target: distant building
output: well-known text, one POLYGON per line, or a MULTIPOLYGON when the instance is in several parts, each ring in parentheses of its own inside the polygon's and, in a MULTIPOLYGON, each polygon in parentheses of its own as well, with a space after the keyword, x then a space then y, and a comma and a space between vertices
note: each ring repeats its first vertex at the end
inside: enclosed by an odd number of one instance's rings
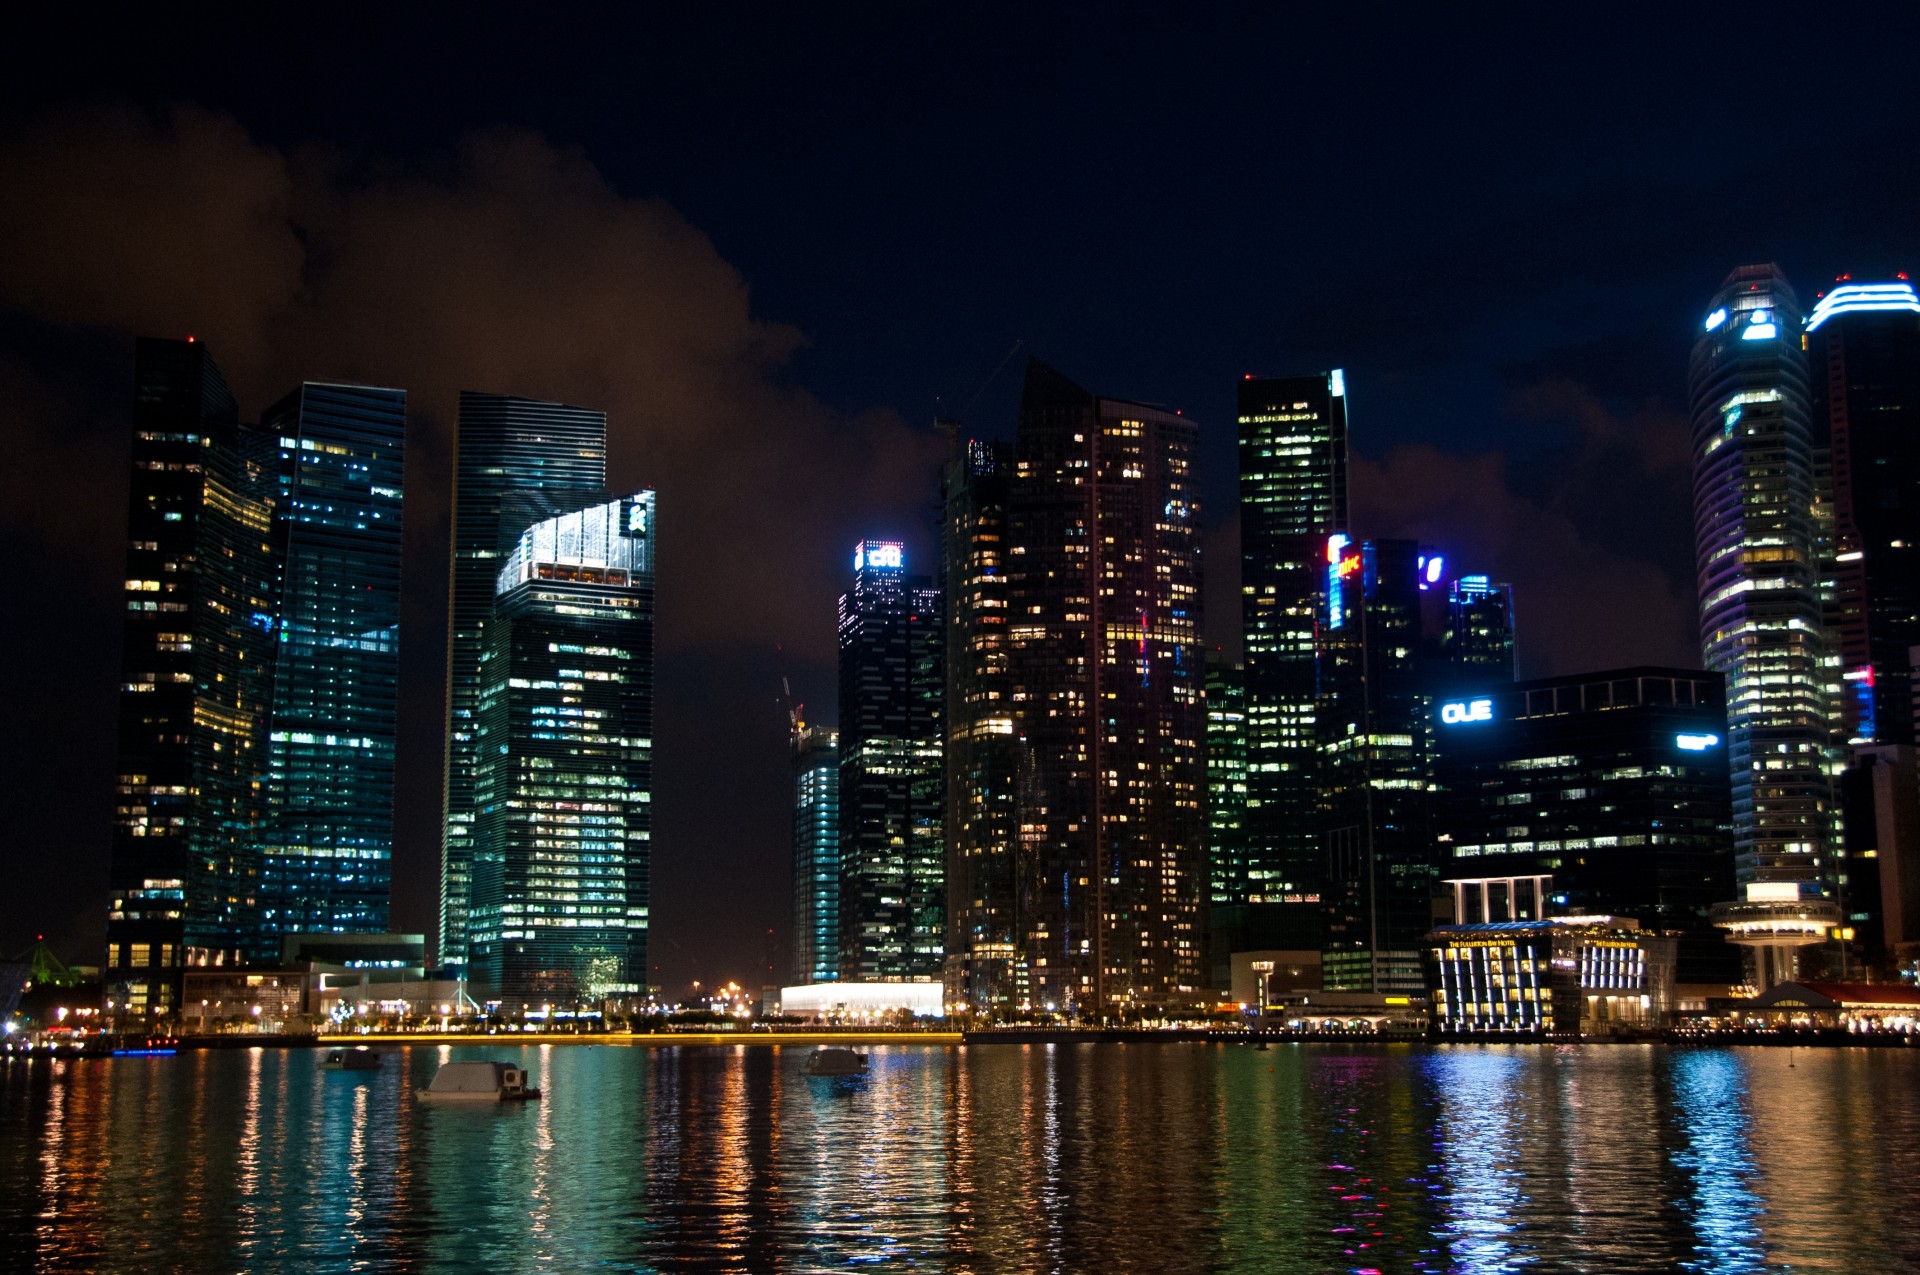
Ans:
POLYGON ((1091 393, 1036 359, 1028 364, 1009 502, 1009 660, 1014 700, 1013 728, 1021 745, 1018 808, 1019 935, 1035 1007, 1097 1020, 1183 1008, 1208 1000, 1205 720, 1196 427, 1180 413, 1091 393))
POLYGON ((803 724, 792 738, 793 790, 793 965, 795 977, 802 983, 830 982, 838 978, 839 962, 840 859, 839 766, 836 730, 803 724))
POLYGON ((863 541, 854 551, 854 579, 839 608, 840 904, 840 978, 850 981, 938 977, 943 973, 945 930, 942 752, 945 642, 942 595, 928 577, 908 575, 904 547, 897 542, 863 541))
POLYGON ((1422 943, 1433 924, 1436 877, 1432 821, 1431 657, 1423 636, 1421 594, 1423 558, 1416 542, 1399 540, 1353 542, 1337 534, 1324 543, 1324 614, 1318 632, 1319 676, 1315 715, 1320 754, 1319 823, 1326 862, 1324 976, 1327 991, 1416 994, 1424 990, 1422 943))
POLYGON ((1728 752, 1737 879, 1833 887, 1835 803, 1830 780, 1838 687, 1823 622, 1819 483, 1800 307, 1792 289, 1774 265, 1736 268, 1710 303, 1690 364, 1695 524, 1703 663, 1727 679, 1728 752))
POLYGON ((1859 745, 1853 750, 1854 762, 1841 776, 1846 884, 1842 897, 1850 956, 1848 974, 1859 974, 1852 961, 1885 978, 1920 972, 1920 758, 1913 747, 1896 745, 1859 745))
POLYGON ((494 613, 485 627, 476 728, 478 755, 469 976, 480 996, 505 1003, 569 1005, 640 993, 647 982, 653 778, 654 492, 644 491, 537 522, 525 531, 497 575, 494 613))
POLYGON ((1492 582, 1486 575, 1466 575, 1451 580, 1448 593, 1448 619, 1443 641, 1445 660, 1454 680, 1462 685, 1491 685, 1513 681, 1515 670, 1515 639, 1511 585, 1492 582))
POLYGON ((449 719, 438 948, 440 965, 460 968, 466 962, 475 783, 479 760, 475 750, 475 720, 480 692, 479 667, 485 645, 483 629, 493 612, 497 575, 522 534, 533 522, 604 500, 607 420, 603 411, 498 394, 460 392, 454 496, 449 661, 449 719))
POLYGON ((1210 986, 1220 990, 1232 985, 1239 963, 1231 943, 1246 936, 1245 909, 1262 905, 1248 901, 1258 890, 1253 888, 1246 833, 1249 750, 1244 666, 1210 654, 1206 666, 1207 817, 1210 901, 1212 909, 1210 986))
POLYGON ((234 399, 204 344, 143 338, 136 347, 115 802, 109 880, 111 893, 104 978, 107 997, 136 1014, 173 1013, 180 1005, 182 972, 190 965, 224 965, 267 954, 260 914, 262 802, 258 783, 266 764, 267 720, 274 652, 277 576, 270 540, 274 490, 271 438, 240 426, 234 399))
POLYGON ((1731 896, 1734 888, 1723 679, 1717 674, 1682 669, 1635 667, 1498 685, 1439 702, 1433 716, 1440 790, 1436 826, 1441 878, 1460 901, 1459 920, 1470 923, 1600 914, 1633 917, 1648 929, 1681 931, 1679 978, 1686 983, 1731 983, 1739 974, 1735 954, 1708 920, 1710 906, 1731 896))
POLYGON ((1245 857, 1214 897, 1215 952, 1277 947, 1319 947, 1322 940, 1320 907, 1327 861, 1317 829, 1316 800, 1321 755, 1316 735, 1316 611, 1324 582, 1324 550, 1329 536, 1348 532, 1348 404, 1345 372, 1338 369, 1322 374, 1279 378, 1244 377, 1238 384, 1238 437, 1242 598, 1248 743, 1245 857))
POLYGON ((1815 439, 1831 449, 1839 605, 1836 639, 1844 676, 1847 735, 1856 742, 1915 743, 1912 647, 1920 641, 1920 295, 1902 278, 1878 283, 1841 282, 1818 298, 1806 323, 1806 338, 1815 439))
POLYGON ((262 900, 263 923, 269 933, 332 931, 384 932, 388 927, 393 839, 406 396, 403 390, 309 382, 264 412, 262 428, 277 441, 279 473, 272 537, 281 577, 266 777, 269 807, 262 900))
POLYGON ((1460 924, 1438 927, 1427 940, 1434 976, 1432 999, 1434 1023, 1442 1038, 1488 1036, 1561 1038, 1656 1030, 1667 1025, 1674 1010, 1674 939, 1641 929, 1632 919, 1603 916, 1565 916, 1542 919, 1460 924))
POLYGON ((945 467, 943 492, 946 599, 945 811, 947 906, 946 977, 949 1001, 985 1012, 1012 1010, 1030 997, 1019 927, 1017 856, 1019 842, 1018 801, 1021 746, 1014 729, 1015 695, 1010 658, 1010 576, 1012 560, 1007 521, 1012 478, 1011 450, 1000 443, 972 439, 945 467))
POLYGON ((868 1022, 906 1015, 923 1018, 942 1018, 946 1013, 942 982, 928 980, 897 980, 880 982, 838 982, 783 987, 780 992, 780 1011, 783 1015, 840 1022, 868 1022))

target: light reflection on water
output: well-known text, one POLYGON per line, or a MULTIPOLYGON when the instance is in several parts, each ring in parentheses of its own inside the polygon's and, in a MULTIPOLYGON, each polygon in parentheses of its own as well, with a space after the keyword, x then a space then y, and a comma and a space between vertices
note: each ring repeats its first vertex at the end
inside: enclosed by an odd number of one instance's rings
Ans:
POLYGON ((378 1073, 325 1073, 318 1051, 243 1050, 142 1059, 6 1064, 0 1076, 0 1266, 62 1271, 818 1271, 868 1267, 963 1271, 1699 1271, 1920 1269, 1911 1216, 1920 1200, 1920 1054, 1896 1050, 1668 1050, 1650 1047, 1276 1047, 1134 1044, 874 1049, 872 1076, 854 1083, 805 1077, 802 1049, 561 1047, 397 1049, 378 1073), (415 1097, 445 1058, 493 1056, 523 1061, 549 1095, 534 1105, 429 1106, 415 1097))

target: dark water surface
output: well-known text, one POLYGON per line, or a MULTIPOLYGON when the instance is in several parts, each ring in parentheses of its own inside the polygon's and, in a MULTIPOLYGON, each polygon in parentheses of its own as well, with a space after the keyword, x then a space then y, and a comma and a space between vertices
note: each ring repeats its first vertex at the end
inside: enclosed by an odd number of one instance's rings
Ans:
POLYGON ((804 1271, 871 1267, 950 1271, 1895 1271, 1920 1269, 1920 1051, 1505 1047, 1125 1045, 876 1048, 873 1077, 853 1085, 803 1076, 803 1049, 585 1046, 398 1050, 378 1074, 324 1073, 319 1050, 209 1052, 162 1058, 0 1064, 0 1267, 52 1271, 804 1271), (446 1057, 522 1059, 549 1096, 528 1106, 429 1106, 413 1096, 446 1057))

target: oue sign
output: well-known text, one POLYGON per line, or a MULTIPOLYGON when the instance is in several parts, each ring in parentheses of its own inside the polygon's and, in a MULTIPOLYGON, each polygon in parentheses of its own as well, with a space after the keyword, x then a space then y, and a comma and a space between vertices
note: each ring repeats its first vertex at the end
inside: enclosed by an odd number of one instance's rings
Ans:
POLYGON ((1492 721, 1493 714, 1491 698, 1483 698, 1469 701, 1451 702, 1441 705, 1440 718, 1444 724, 1460 724, 1492 721))

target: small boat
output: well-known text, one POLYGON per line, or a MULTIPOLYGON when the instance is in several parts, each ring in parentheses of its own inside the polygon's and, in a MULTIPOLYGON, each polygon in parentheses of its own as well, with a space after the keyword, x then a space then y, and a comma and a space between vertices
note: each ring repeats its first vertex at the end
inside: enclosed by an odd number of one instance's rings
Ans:
POLYGON ((377 1070, 382 1066, 383 1055, 364 1046, 328 1049, 320 1064, 323 1069, 346 1071, 364 1071, 377 1070))
POLYGON ((505 1062, 487 1061, 483 1062, 449 1062, 442 1065, 428 1088, 415 1091, 420 1099, 438 1101, 490 1101, 503 1102, 541 1099, 541 1090, 528 1085, 528 1073, 522 1068, 505 1062))
POLYGON ((816 1049, 808 1056, 805 1067, 806 1074, 813 1076, 836 1077, 856 1077, 868 1075, 869 1057, 845 1048, 821 1047, 816 1049))

